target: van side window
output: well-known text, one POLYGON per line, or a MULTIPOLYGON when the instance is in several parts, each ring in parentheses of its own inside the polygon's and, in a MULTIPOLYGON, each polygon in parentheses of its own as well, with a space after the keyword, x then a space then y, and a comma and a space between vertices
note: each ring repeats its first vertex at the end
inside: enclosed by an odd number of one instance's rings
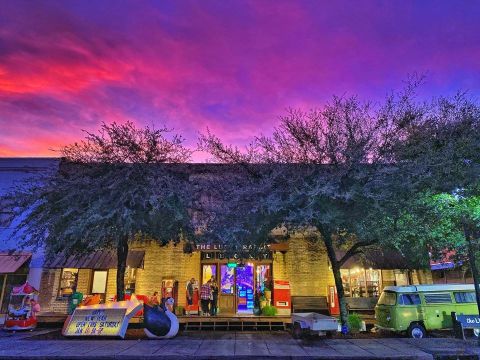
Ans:
POLYGON ((398 301, 399 305, 420 305, 421 303, 420 298, 418 294, 401 294, 398 301))
POLYGON ((458 303, 472 303, 476 302, 475 292, 454 292, 455 301, 458 303))
POLYGON ((451 303, 452 301, 450 293, 427 293, 424 295, 426 304, 446 303, 451 303))

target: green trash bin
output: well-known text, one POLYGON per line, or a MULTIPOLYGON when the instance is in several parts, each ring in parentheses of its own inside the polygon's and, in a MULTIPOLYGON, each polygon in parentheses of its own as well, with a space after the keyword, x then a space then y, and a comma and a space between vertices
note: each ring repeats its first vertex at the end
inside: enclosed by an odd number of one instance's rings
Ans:
POLYGON ((78 292, 74 292, 70 298, 68 309, 68 313, 69 315, 73 314, 73 313, 75 309, 81 302, 83 298, 83 293, 78 292))

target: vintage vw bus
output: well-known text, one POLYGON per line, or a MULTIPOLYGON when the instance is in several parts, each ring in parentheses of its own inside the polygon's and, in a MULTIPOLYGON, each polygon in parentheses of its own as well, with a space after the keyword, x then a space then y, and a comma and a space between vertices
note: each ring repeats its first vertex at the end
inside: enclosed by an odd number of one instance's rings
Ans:
MULTIPOLYGON (((425 337, 427 331, 452 328, 451 312, 456 312, 457 314, 474 315, 478 314, 474 286, 466 284, 451 284, 439 285, 434 284, 430 285, 394 286, 385 287, 375 308, 375 324, 378 329, 399 332, 406 332, 410 337, 417 338, 425 337)), ((479 336, 480 332, 478 328, 474 332, 475 336, 479 336)))

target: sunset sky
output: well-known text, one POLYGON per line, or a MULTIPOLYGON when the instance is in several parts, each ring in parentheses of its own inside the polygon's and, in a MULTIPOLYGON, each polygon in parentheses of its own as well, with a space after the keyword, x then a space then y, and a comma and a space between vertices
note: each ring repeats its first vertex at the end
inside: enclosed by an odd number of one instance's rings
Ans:
POLYGON ((426 84, 422 91, 423 96, 453 93, 462 88, 476 96, 480 93, 480 1, 390 1, 284 1, 274 0, 234 1, 230 0, 114 1, 34 1, 2 0, 0 12, 0 156, 56 156, 51 150, 82 137, 82 129, 96 130, 101 122, 123 122, 129 119, 140 125, 165 124, 183 135, 189 146, 195 147, 198 132, 203 132, 208 127, 228 143, 245 144, 258 132, 268 133, 286 107, 312 108, 320 106, 334 94, 358 94, 362 98, 380 99, 389 91, 401 87, 404 79, 414 72, 427 74, 426 84))

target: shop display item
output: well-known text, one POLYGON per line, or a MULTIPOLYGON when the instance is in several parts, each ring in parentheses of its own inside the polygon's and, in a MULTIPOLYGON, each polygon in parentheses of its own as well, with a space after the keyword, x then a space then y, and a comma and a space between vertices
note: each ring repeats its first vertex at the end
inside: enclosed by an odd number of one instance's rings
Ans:
POLYGON ((36 315, 40 310, 40 306, 37 301, 37 290, 31 286, 27 281, 26 283, 18 287, 14 287, 11 293, 10 299, 8 307, 7 316, 5 321, 4 330, 10 331, 25 330, 33 330, 37 325, 37 320, 36 315))
POLYGON ((169 308, 173 308, 174 303, 174 299, 169 298, 159 306, 150 306, 144 303, 144 323, 145 327, 144 331, 148 338, 153 339, 166 339, 175 337, 177 335, 179 328, 178 318, 176 316, 169 308))

